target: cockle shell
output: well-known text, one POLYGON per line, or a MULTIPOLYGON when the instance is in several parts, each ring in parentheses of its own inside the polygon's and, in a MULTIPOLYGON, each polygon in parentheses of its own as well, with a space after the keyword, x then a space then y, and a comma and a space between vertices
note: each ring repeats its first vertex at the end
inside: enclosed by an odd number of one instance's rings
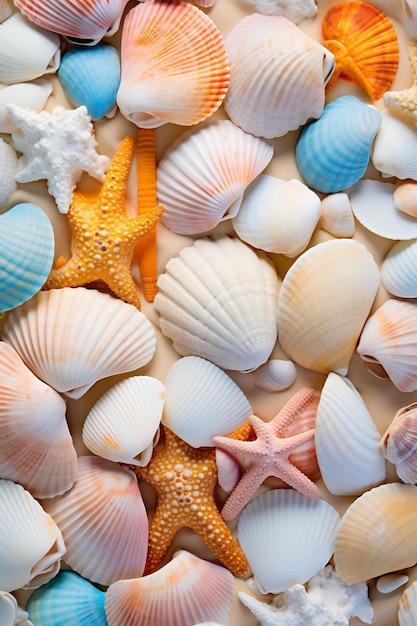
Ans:
POLYGON ((346 192, 339 192, 326 195, 321 202, 321 207, 320 226, 326 231, 336 237, 350 237, 354 235, 355 231, 355 222, 353 213, 351 207, 349 196, 346 192))
POLYGON ((229 83, 229 66, 223 38, 215 23, 201 9, 180 0, 169 2, 162 0, 150 0, 131 9, 124 20, 121 48, 121 81, 117 96, 117 103, 123 115, 138 126, 148 128, 156 128, 169 122, 185 126, 190 126, 202 121, 216 111, 224 99, 229 83))
POLYGON ((202 233, 214 227, 221 221, 234 217, 239 210, 244 192, 247 187, 269 163, 273 155, 273 147, 265 141, 246 133, 229 120, 218 120, 206 122, 185 132, 172 144, 160 161, 157 170, 157 199, 165 207, 161 220, 168 229, 178 234, 193 234, 202 233))
POLYGON ((417 622, 417 582, 414 582, 404 591, 399 601, 398 618, 399 626, 416 626, 417 622))
POLYGON ((413 181, 403 181, 398 184, 394 190, 393 197, 395 208, 413 217, 417 217, 417 182, 413 181))
POLYGON ((417 166, 415 156, 417 152, 417 129, 413 120, 402 115, 394 110, 385 109, 381 111, 381 125, 376 135, 372 150, 371 159, 375 168, 380 171, 382 176, 387 177, 394 176, 399 179, 417 179, 417 166))
POLYGON ((61 532, 53 520, 44 510, 37 500, 26 490, 20 485, 10 480, 0 479, 0 507, 2 513, 0 517, 0 561, 2 565, 0 569, 0 588, 4 591, 13 591, 21 588, 32 589, 39 587, 47 582, 59 572, 61 558, 65 552, 65 546, 61 532))
POLYGON ((293 384, 297 375, 296 365, 291 361, 287 359, 274 359, 270 358, 265 364, 260 366, 252 375, 253 379, 258 387, 266 391, 276 392, 286 389, 293 384))
POLYGON ((18 159, 17 154, 13 147, 3 139, 0 139, 0 166, 2 175, 0 185, 0 208, 4 205, 9 198, 17 189, 16 176, 18 169, 18 159))
POLYGON ((411 239, 413 240, 401 241, 396 242, 390 250, 384 260, 381 267, 381 276, 382 282, 386 289, 392 294, 401 298, 417 298, 417 277, 414 271, 417 263, 417 239, 411 239))
POLYGON ((15 596, 8 592, 0 591, 0 623, 4 626, 33 626, 32 622, 27 621, 28 613, 19 607, 15 596))
POLYGON ((307 35, 287 18, 279 16, 267 16, 256 13, 243 18, 235 25, 226 37, 226 46, 230 61, 230 84, 224 103, 225 110, 232 121, 246 131, 254 135, 269 138, 283 136, 291 130, 295 130, 312 118, 318 118, 322 113, 324 105, 324 90, 326 81, 333 70, 333 56, 315 40, 307 35))
POLYGON ((31 82, 19 83, 3 87, 0 91, 0 133, 11 133, 15 131, 16 127, 7 112, 7 105, 14 104, 23 108, 29 108, 38 112, 43 109, 52 91, 52 83, 48 80, 44 78, 40 78, 31 82))
POLYGON ((267 361, 275 345, 277 336, 276 309, 280 281, 275 270, 268 260, 260 257, 244 243, 239 240, 225 236, 214 240, 202 238, 182 250, 178 256, 170 259, 158 280, 158 291, 154 303, 159 316, 159 324, 163 334, 172 340, 175 350, 182 356, 193 355, 208 359, 221 368, 242 371, 254 369, 267 361))
POLYGON ((58 391, 72 398, 79 398, 100 379, 117 374, 130 372, 147 364, 154 355, 156 344, 155 331, 146 317, 132 305, 95 290, 78 287, 42 291, 29 301, 11 312, 4 327, 2 338, 16 350, 26 364, 39 378, 58 391))
POLYGON ((333 371, 345 375, 358 338, 369 313, 380 282, 379 270, 371 254, 362 244, 350 239, 337 239, 321 243, 303 252, 293 264, 284 277, 278 300, 277 317, 280 344, 291 359, 300 365, 315 371, 327 373, 333 371))
POLYGON ((395 465, 397 475, 404 483, 417 484, 417 403, 413 403, 400 409, 396 414, 381 439, 381 444, 384 455, 389 461, 395 465))

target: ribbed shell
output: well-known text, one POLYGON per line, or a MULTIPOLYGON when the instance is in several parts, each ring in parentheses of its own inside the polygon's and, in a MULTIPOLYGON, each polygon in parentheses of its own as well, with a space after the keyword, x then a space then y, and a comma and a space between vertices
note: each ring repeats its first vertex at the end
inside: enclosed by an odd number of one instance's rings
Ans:
POLYGON ((399 601, 398 618, 399 626, 417 626, 417 582, 414 582, 404 591, 399 601))
POLYGON ((417 239, 406 241, 400 241, 394 244, 383 261, 381 268, 381 276, 382 282, 385 287, 392 295, 404 298, 417 298, 417 277, 415 271, 417 264, 417 239))
POLYGON ((396 414, 381 439, 382 450, 386 458, 395 465, 396 471, 398 476, 404 483, 417 484, 417 403, 413 403, 400 409, 396 414))
POLYGON ((415 156, 417 149, 417 130, 415 122, 412 118, 408 118, 395 111, 385 109, 381 111, 381 125, 376 135, 372 150, 371 158, 374 166, 385 177, 394 176, 399 179, 417 179, 417 166, 415 156))

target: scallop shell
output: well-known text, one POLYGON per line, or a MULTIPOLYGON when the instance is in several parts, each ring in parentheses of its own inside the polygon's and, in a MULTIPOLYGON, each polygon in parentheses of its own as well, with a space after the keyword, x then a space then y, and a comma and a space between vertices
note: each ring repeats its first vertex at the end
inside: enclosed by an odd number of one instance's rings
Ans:
POLYGON ((2 174, 0 188, 0 208, 4 205, 9 198, 17 189, 16 176, 18 169, 18 159, 17 154, 13 147, 1 138, 0 143, 0 166, 2 174))
POLYGON ((400 391, 409 392, 417 390, 417 302, 412 302, 389 299, 381 305, 367 321, 363 329, 358 346, 357 351, 363 360, 367 362, 369 371, 378 375, 381 369, 385 374, 400 391))
POLYGON ((415 536, 415 526, 417 522, 417 486, 399 483, 388 483, 373 488, 356 499, 348 508, 342 517, 335 539, 334 561, 337 572, 346 584, 355 584, 385 574, 413 566, 417 561, 417 544, 415 536))
POLYGON ((57 35, 36 26, 19 13, 15 13, 0 24, 0 83, 8 85, 31 80, 39 77, 46 73, 53 73, 58 69, 61 55, 60 50, 60 41, 57 35))
POLYGON ((381 111, 381 125, 376 135, 374 143, 371 157, 374 167, 385 177, 394 176, 399 179, 417 179, 417 166, 415 156, 417 152, 417 129, 413 120, 407 118, 394 110, 385 109, 381 111))
POLYGON ((276 319, 276 307, 280 283, 275 270, 268 260, 259 257, 245 244, 237 239, 222 237, 216 240, 199 239, 191 246, 184 248, 177 257, 170 259, 163 274, 158 279, 158 293, 154 302, 163 334, 172 340, 175 350, 182 356, 194 355, 202 357, 225 369, 242 370, 254 369, 267 361, 275 345, 277 336, 276 319))
POLYGON ((279 294, 277 314, 280 344, 291 359, 306 368, 325 373, 332 371, 345 375, 358 338, 368 316, 380 282, 379 270, 372 256, 362 244, 350 239, 339 239, 320 243, 306 251, 296 260, 286 274, 279 294))
POLYGON ((406 241, 399 241, 393 245, 384 260, 381 267, 381 275, 382 283, 389 292, 394 295, 403 298, 417 298, 417 277, 414 270, 417 263, 417 239, 406 241))
POLYGON ((404 483, 417 484, 417 403, 413 403, 400 409, 396 414, 381 439, 382 450, 386 458, 395 465, 397 475, 404 483))
POLYGON ((348 194, 344 192, 339 192, 330 194, 324 197, 321 203, 321 211, 320 224, 323 229, 335 237, 350 237, 354 235, 355 231, 355 222, 348 194))
POLYGON ((229 621, 234 583, 234 577, 226 568, 204 560, 184 550, 179 550, 171 561, 155 572, 144 577, 128 580, 121 580, 111 585, 107 591, 105 606, 109 626, 125 626, 133 623, 137 626, 191 626, 202 621, 218 621, 223 624, 229 621))
POLYGON ((385 459, 380 448, 380 435, 361 396, 350 380, 335 373, 329 373, 322 390, 316 417, 315 432, 315 448, 322 478, 328 490, 335 495, 352 495, 360 493, 371 487, 384 481, 386 477, 385 459))
POLYGON ((146 559, 148 538, 148 520, 142 497, 134 473, 120 465, 95 456, 80 456, 78 459, 79 469, 76 481, 71 489, 61 496, 42 501, 43 506, 55 521, 62 533, 66 545, 65 562, 75 571, 92 582, 107 586, 118 580, 142 575, 146 559))
POLYGON ((396 209, 405 213, 413 217, 417 217, 417 182, 411 181, 405 181, 407 182, 402 182, 397 185, 393 193, 394 205, 396 209))
POLYGON ((414 582, 404 591, 399 601, 398 618, 399 626, 417 626, 417 582, 414 582))
POLYGON ((23 108, 28 108, 37 111, 41 111, 44 107, 48 98, 52 92, 52 83, 43 77, 32 82, 19 83, 7 86, 0 89, 0 133, 11 133, 16 131, 16 127, 7 112, 7 105, 14 104, 23 108))
POLYGON ((226 38, 226 48, 230 58, 230 84, 224 103, 225 110, 232 121, 246 131, 254 135, 269 138, 282 136, 290 131, 295 130, 312 118, 318 118, 323 112, 325 83, 333 70, 333 56, 315 40, 305 34, 287 18, 279 16, 267 16, 256 13, 243 18, 235 25, 226 38), (310 80, 304 80, 308 74, 310 80))
POLYGON ((399 59, 399 48, 397 36, 394 25, 381 9, 371 3, 360 1, 340 3, 330 8, 323 18, 322 29, 323 45, 334 54, 336 69, 329 83, 329 88, 334 84, 339 76, 355 82, 373 100, 379 100, 385 91, 389 89, 396 75, 399 59))
POLYGON ((99 398, 89 412, 83 426, 82 435, 83 442, 89 450, 101 457, 118 462, 141 466, 146 465, 149 461, 152 453, 154 439, 157 438, 165 399, 165 387, 160 381, 149 376, 132 376, 121 381, 109 389, 104 395, 99 398))
POLYGON ((256 584, 261 593, 279 593, 296 584, 304 584, 326 564, 332 555, 334 538, 340 519, 336 510, 324 500, 309 498, 296 491, 287 489, 277 489, 268 491, 256 497, 245 507, 238 521, 238 539, 250 565, 256 584))
POLYGON ((166 401, 162 423, 182 439, 195 448, 203 446, 215 446, 212 437, 218 435, 227 435, 242 425, 254 411, 245 395, 229 376, 214 364, 202 358, 195 356, 188 356, 178 360, 170 367, 165 381, 166 393, 166 401))
POLYGON ((2 286, 0 300, 0 312, 10 310, 27 301, 41 289, 49 274, 53 262, 55 246, 55 239, 52 224, 44 211, 36 205, 28 203, 22 203, 16 205, 0 216, 0 278, 2 286))
POLYGON ((28 302, 11 312, 4 327, 2 338, 16 350, 29 368, 42 380, 58 391, 72 398, 79 398, 99 380, 117 374, 127 373, 140 368, 150 361, 155 351, 156 343, 155 331, 147 318, 132 305, 95 290, 78 287, 57 289, 40 292, 28 302))
POLYGON ((374 107, 364 103, 354 96, 347 95, 338 98, 326 105, 320 118, 309 123, 303 128, 297 141, 295 153, 297 167, 304 181, 312 188, 324 193, 333 193, 345 190, 358 181, 365 173, 369 162, 373 141, 381 123, 381 113, 374 107))
POLYGON ((32 626, 31 622, 26 621, 29 616, 27 612, 22 610, 18 605, 15 597, 11 593, 0 591, 0 623, 4 626, 32 626))
POLYGON ((0 588, 4 591, 13 591, 21 588, 28 589, 34 589, 46 583, 58 573, 61 559, 65 551, 65 547, 62 535, 56 524, 29 492, 20 485, 10 480, 0 479, 0 504, 2 513, 0 517, 0 560, 2 564, 0 571, 0 588))
POLYGON ((218 109, 223 100, 229 84, 229 66, 224 41, 214 22, 200 9, 183 1, 167 2, 160 0, 148 0, 130 10, 124 22, 121 47, 121 82, 117 97, 117 103, 123 115, 138 126, 146 128, 156 128, 169 122, 185 126, 190 126, 202 121, 218 109))
POLYGON ((269 163, 273 155, 272 145, 243 131, 228 120, 218 120, 207 122, 182 134, 171 146, 163 156, 157 168, 157 199, 165 207, 161 220, 168 229, 178 234, 193 234, 202 233, 216 226, 219 222, 234 217, 239 210, 245 189, 269 163))
POLYGON ((275 392, 286 389, 292 385, 295 381, 297 374, 296 366, 292 361, 281 359, 269 359, 266 363, 258 368, 253 374, 253 378, 257 386, 265 391, 275 392))

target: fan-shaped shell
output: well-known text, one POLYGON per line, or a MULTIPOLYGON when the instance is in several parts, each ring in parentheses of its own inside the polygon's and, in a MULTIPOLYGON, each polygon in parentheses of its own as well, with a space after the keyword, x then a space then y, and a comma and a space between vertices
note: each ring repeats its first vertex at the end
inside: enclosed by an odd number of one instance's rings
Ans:
POLYGON ((238 539, 250 565, 257 586, 261 593, 279 593, 296 584, 304 584, 326 564, 332 555, 334 538, 340 519, 336 510, 324 500, 309 498, 294 490, 282 489, 274 489, 266 492, 256 497, 245 507, 238 521, 238 539))
POLYGON ((28 302, 11 312, 4 327, 2 338, 16 350, 26 364, 38 377, 58 391, 74 398, 79 398, 98 380, 113 375, 133 371, 149 362, 155 352, 156 342, 154 329, 146 317, 133 306, 106 294, 93 290, 79 287, 58 289, 40 292, 28 302))
POLYGON ((225 110, 234 123, 253 135, 269 138, 282 136, 291 130, 295 130, 312 118, 318 118, 322 113, 324 105, 324 89, 326 81, 333 70, 333 56, 315 40, 305 34, 287 18, 279 16, 267 16, 256 13, 243 18, 235 25, 226 37, 226 46, 230 59, 230 84, 224 103, 225 110), (305 79, 308 74, 309 80, 305 79))
POLYGON ((213 21, 202 11, 196 7, 180 0, 169 2, 162 0, 150 0, 131 9, 124 22, 121 47, 121 82, 117 97, 118 106, 125 117, 140 127, 155 128, 170 122, 188 127, 202 121, 216 111, 222 102, 229 84, 229 66, 223 38, 213 21))
POLYGON ((404 591, 399 601, 398 618, 399 626, 416 626, 417 622, 417 582, 414 582, 404 591))
POLYGON ((17 189, 16 177, 18 169, 18 159, 17 154, 13 147, 1 138, 0 143, 0 164, 2 175, 0 186, 0 208, 5 204, 8 199, 17 189))
POLYGON ((417 298, 417 278, 414 270, 417 263, 417 239, 406 241, 400 241, 394 244, 383 261, 381 268, 381 276, 382 282, 387 290, 394 295, 403 298, 417 298))
POLYGON ((16 131, 16 127, 7 112, 7 105, 14 104, 23 108, 39 111, 43 109, 52 91, 52 83, 45 78, 41 78, 32 82, 20 83, 6 86, 0 89, 0 133, 11 133, 16 131))
POLYGON ((157 199, 165 207, 161 220, 170 231, 182 234, 195 234, 207 231, 214 227, 221 221, 234 217, 239 210, 245 189, 269 163, 273 155, 273 147, 265 141, 246 133, 228 120, 218 120, 205 123, 182 134, 170 147, 162 158, 157 169, 157 199))
POLYGON ((277 314, 280 344, 291 359, 306 368, 325 373, 332 371, 345 375, 358 338, 369 313, 380 282, 379 270, 372 256, 362 244, 349 239, 339 239, 320 243, 306 251, 297 259, 285 275, 279 295, 277 314))
POLYGON ((399 179, 417 179, 417 166, 415 156, 417 149, 417 129, 413 119, 409 119, 394 110, 386 109, 381 110, 381 125, 376 135, 373 146, 371 158, 374 166, 385 177, 394 176, 399 179))
POLYGON ((105 606, 109 626, 126 626, 131 623, 137 626, 191 626, 202 621, 219 621, 226 624, 229 620, 234 582, 233 576, 226 568, 204 560, 184 550, 180 550, 175 554, 173 559, 159 570, 144 577, 128 580, 121 580, 111 585, 107 591, 105 606))
POLYGON ((383 452, 386 458, 395 465, 397 474, 404 483, 417 484, 417 403, 412 403, 396 412, 395 416, 382 437, 381 442, 383 452))
POLYGON ((321 204, 321 209, 320 224, 322 228, 331 234, 336 237, 350 237, 354 235, 355 231, 355 222, 348 194, 344 192, 338 192, 327 195, 323 198, 321 204))
POLYGON ((222 237, 216 240, 199 239, 191 246, 185 248, 167 263, 165 271, 158 279, 158 292, 154 303, 159 316, 159 324, 164 335, 172 339, 175 350, 182 356, 196 355, 207 359, 222 368, 236 370, 251 370, 266 362, 274 347, 277 335, 276 322, 276 307, 280 283, 275 270, 267 260, 259 257, 245 244, 237 239, 222 237))

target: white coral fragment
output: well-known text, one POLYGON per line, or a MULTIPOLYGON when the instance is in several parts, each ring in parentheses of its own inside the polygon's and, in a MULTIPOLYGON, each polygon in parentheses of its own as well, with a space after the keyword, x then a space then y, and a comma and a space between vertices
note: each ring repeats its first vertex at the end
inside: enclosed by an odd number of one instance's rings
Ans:
POLYGON ((306 20, 311 19, 317 14, 317 7, 314 0, 241 0, 242 4, 250 6, 258 13, 265 15, 272 15, 283 16, 292 21, 293 23, 298 24, 306 20))

